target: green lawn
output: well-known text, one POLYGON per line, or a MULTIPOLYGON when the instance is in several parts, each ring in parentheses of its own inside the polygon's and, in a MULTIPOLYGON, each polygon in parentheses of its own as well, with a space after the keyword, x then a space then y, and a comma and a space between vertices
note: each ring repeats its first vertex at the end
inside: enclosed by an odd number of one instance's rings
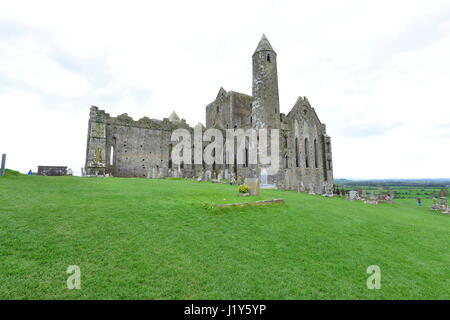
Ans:
POLYGON ((450 293, 450 216, 430 211, 431 200, 424 200, 424 207, 417 207, 415 200, 398 200, 393 204, 368 205, 339 198, 328 198, 289 191, 263 190, 259 198, 239 198, 235 186, 180 180, 18 176, 0 177, 0 299, 449 299, 450 293), (282 197, 287 201, 284 205, 222 209, 211 208, 211 204, 259 200, 282 197), (366 268, 377 264, 381 269, 381 290, 368 290, 366 268), (68 265, 78 265, 81 270, 81 290, 67 290, 68 265))

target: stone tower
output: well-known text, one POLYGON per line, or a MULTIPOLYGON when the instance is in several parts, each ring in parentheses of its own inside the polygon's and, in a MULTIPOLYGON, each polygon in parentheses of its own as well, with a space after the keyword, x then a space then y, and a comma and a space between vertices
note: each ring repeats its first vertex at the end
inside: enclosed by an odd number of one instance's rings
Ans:
POLYGON ((280 128, 280 122, 279 95, 278 87, 277 66, 277 56, 265 35, 263 35, 252 57, 253 63, 253 74, 252 93, 253 99, 252 106, 251 119, 252 127, 257 128, 280 128))

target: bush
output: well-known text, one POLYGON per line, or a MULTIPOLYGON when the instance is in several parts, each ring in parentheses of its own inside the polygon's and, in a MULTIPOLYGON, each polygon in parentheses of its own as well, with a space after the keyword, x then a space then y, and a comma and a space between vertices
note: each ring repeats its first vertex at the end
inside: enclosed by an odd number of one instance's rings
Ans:
POLYGON ((248 193, 250 188, 248 187, 250 186, 244 185, 240 185, 238 190, 239 190, 240 193, 248 193))

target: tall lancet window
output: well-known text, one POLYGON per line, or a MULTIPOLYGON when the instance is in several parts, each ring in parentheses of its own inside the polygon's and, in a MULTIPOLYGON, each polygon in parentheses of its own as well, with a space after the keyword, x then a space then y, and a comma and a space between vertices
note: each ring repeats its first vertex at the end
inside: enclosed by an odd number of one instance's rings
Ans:
POLYGON ((305 138, 305 144, 304 142, 305 152, 305 162, 306 168, 309 168, 309 157, 308 150, 309 152, 308 138, 305 138))
POLYGON ((315 168, 318 168, 318 155, 317 142, 315 138, 314 141, 314 156, 315 168))
POLYGON ((298 138, 295 138, 295 159, 296 167, 299 167, 299 157, 298 142, 298 138))
POLYGON ((108 163, 112 166, 114 163, 114 146, 111 146, 110 155, 110 163, 108 163))

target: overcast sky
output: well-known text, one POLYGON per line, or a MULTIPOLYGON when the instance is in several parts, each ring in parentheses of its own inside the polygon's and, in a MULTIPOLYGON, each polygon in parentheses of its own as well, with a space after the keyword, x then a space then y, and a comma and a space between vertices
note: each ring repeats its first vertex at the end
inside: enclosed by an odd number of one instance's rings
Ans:
POLYGON ((40 165, 67 165, 78 174, 84 165, 89 109, 93 104, 115 116, 126 112, 136 120, 144 116, 162 119, 174 111, 192 125, 205 121, 205 106, 213 101, 220 87, 251 95, 251 56, 264 32, 278 55, 278 70, 281 112, 288 113, 299 96, 307 96, 332 139, 335 178, 425 178, 450 177, 450 2, 446 1, 222 1, 19 1, 1 1, 0 20, 0 153, 7 153, 7 167, 25 172, 40 165))

